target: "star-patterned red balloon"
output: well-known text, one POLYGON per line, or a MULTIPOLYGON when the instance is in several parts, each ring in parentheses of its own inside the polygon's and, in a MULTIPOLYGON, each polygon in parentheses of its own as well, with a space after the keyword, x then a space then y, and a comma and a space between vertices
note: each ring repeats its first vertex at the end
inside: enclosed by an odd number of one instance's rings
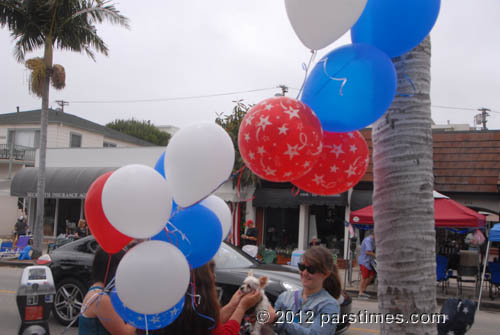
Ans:
POLYGON ((282 96, 264 100, 252 108, 247 114, 240 125, 238 143, 241 155, 247 166, 258 176, 269 181, 280 182, 288 181, 299 178, 309 172, 318 160, 322 151, 322 141, 323 133, 319 119, 309 107, 300 101, 282 96))
POLYGON ((356 185, 365 173, 369 163, 369 151, 365 140, 359 131, 343 133, 324 132, 323 143, 323 150, 319 160, 311 171, 306 175, 299 179, 291 181, 293 184, 301 189, 311 193, 322 195, 330 195, 342 193, 356 185))

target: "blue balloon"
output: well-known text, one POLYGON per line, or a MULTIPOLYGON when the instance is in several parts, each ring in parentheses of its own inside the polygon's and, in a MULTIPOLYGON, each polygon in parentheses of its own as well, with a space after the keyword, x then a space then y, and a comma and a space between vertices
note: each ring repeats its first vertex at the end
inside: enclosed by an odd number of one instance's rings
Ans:
POLYGON ((393 58, 401 55, 409 51, 421 43, 430 32, 436 21, 440 10, 440 0, 368 0, 366 7, 361 16, 351 30, 351 38, 353 43, 365 43, 373 45, 386 53, 389 57, 393 58))
POLYGON ((157 171, 165 178, 165 167, 164 163, 165 159, 165 151, 164 151, 157 161, 154 168, 157 171))
POLYGON ((181 314, 185 300, 184 295, 182 298, 175 306, 168 310, 157 314, 141 314, 134 311, 125 306, 119 297, 115 287, 110 294, 110 299, 115 310, 125 322, 137 328, 151 330, 159 329, 167 326, 173 322, 181 314))
POLYGON ((153 240, 157 240, 166 242, 172 244, 178 248, 182 252, 184 256, 188 257, 192 252, 192 246, 191 242, 187 236, 180 230, 169 221, 161 232, 150 238, 153 240))
POLYGON ((167 232, 164 230, 151 238, 154 240, 161 240, 176 245, 186 257, 187 260, 193 269, 201 266, 205 264, 213 258, 218 250, 222 241, 222 226, 217 217, 211 210, 199 204, 181 209, 170 219, 166 226, 167 232))
POLYGON ((396 92, 397 82, 397 74, 391 59, 385 54, 376 48, 366 44, 352 44, 335 49, 322 58, 315 66, 306 80, 301 100, 309 106, 316 114, 322 124, 323 130, 333 132, 346 132, 360 129, 371 124, 383 115, 392 102, 396 92))

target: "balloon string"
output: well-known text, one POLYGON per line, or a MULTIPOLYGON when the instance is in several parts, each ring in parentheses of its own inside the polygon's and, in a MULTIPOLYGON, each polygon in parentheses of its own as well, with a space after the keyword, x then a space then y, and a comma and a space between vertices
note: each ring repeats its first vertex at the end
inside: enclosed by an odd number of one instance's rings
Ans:
POLYGON ((413 82, 409 76, 405 73, 403 73, 403 75, 408 82, 409 82, 413 89, 413 93, 410 94, 398 93, 397 96, 402 97, 414 97, 417 92, 416 88, 413 82))
POLYGON ((404 56, 401 57, 402 69, 402 74, 407 81, 408 81, 411 86, 413 90, 413 93, 409 94, 401 93, 397 93, 396 96, 403 97, 414 97, 417 92, 416 88, 413 82, 409 76, 405 71, 406 65, 406 57, 404 56))
POLYGON ((174 243, 173 238, 172 240, 171 234, 175 236, 173 233, 174 232, 169 231, 165 225, 164 230, 169 243, 171 243, 171 244, 176 246, 177 248, 178 246, 178 240, 177 243, 174 243))
POLYGON ((108 261, 106 270, 104 280, 104 286, 106 286, 107 276, 108 278, 109 271, 111 260, 111 254, 108 254, 108 261))
POLYGON ((150 334, 149 333, 148 328, 148 323, 147 316, 148 315, 144 314, 145 323, 145 327, 146 335, 150 334))
POLYGON ((305 74, 303 82, 296 98, 296 100, 299 100, 302 94, 307 78, 312 62, 313 62, 317 52, 316 50, 311 50, 311 56, 308 65, 307 65, 304 63, 302 63, 302 67, 305 72, 305 74))
POLYGON ((209 327, 208 330, 212 330, 216 325, 216 323, 214 319, 197 311, 196 307, 200 304, 201 296, 197 294, 196 293, 196 287, 193 270, 190 272, 192 272, 193 280, 191 285, 192 289, 192 294, 187 294, 191 296, 192 307, 195 312, 201 317, 208 320, 213 324, 209 327), (198 300, 194 299, 196 298, 200 299, 198 300))
MULTIPOLYGON (((321 60, 323 63, 323 70, 324 74, 332 80, 339 81, 343 82, 342 83, 339 91, 339 95, 342 96, 343 96, 343 89, 345 85, 347 82, 347 77, 337 78, 329 74, 328 71, 327 67, 328 57, 325 57, 325 58, 321 60)), ((338 73, 351 63, 351 61, 349 61, 338 71, 336 72, 338 73)))
POLYGON ((241 184, 241 180, 243 175, 243 173, 246 167, 246 165, 242 165, 244 166, 240 169, 239 169, 237 173, 239 173, 237 184, 237 192, 238 200, 241 196, 240 191, 241 184))

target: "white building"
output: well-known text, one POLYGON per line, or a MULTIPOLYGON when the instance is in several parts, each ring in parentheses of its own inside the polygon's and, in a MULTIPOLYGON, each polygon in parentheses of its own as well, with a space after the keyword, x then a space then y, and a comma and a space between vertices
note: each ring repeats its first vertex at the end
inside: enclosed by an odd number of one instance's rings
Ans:
MULTIPOLYGON (((18 198, 10 196, 10 181, 22 168, 35 166, 35 160, 38 156, 35 151, 39 147, 40 137, 40 110, 33 110, 13 113, 0 114, 0 210, 3 214, 0 218, 0 235, 11 235, 16 218, 23 213, 18 207, 18 198)), ((119 148, 153 146, 152 144, 76 116, 61 111, 49 110, 47 140, 47 148, 87 148, 91 147, 110 148, 119 148)), ((21 209, 25 201, 23 199, 19 205, 21 209)), ((92 160, 91 156, 85 158, 92 160)))

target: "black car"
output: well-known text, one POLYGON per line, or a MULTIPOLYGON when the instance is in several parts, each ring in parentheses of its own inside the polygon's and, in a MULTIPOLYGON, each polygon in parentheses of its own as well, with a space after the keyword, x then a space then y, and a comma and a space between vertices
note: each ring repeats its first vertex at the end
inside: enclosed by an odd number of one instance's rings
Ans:
MULTIPOLYGON (((41 257, 37 260, 37 264, 50 266, 56 286, 56 293, 53 312, 60 324, 67 325, 77 317, 82 306, 83 299, 90 285, 90 275, 94 254, 98 246, 97 242, 91 235, 62 246, 41 257)), ((221 247, 214 259, 216 263, 216 283, 220 301, 222 305, 226 304, 241 285, 249 270, 253 270, 254 275, 258 277, 267 276, 269 280, 265 290, 270 301, 274 303, 280 293, 286 290, 298 290, 301 286, 300 275, 295 267, 272 264, 262 264, 228 243, 222 243, 221 247)), ((344 294, 341 298, 341 314, 350 313, 352 301, 348 295, 344 294)), ((341 324, 337 326, 336 334, 340 334, 346 331, 350 324, 341 324)))

